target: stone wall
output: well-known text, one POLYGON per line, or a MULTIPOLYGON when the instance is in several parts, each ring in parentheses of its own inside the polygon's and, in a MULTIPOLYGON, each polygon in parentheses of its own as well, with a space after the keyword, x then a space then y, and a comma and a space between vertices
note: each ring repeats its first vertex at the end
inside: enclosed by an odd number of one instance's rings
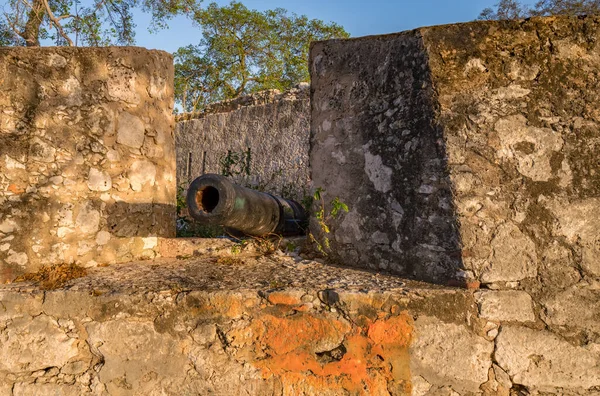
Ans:
POLYGON ((477 291, 443 288, 361 270, 342 268, 280 254, 267 257, 233 259, 199 258, 177 261, 119 264, 106 268, 91 268, 87 277, 73 280, 59 290, 43 290, 27 282, 0 286, 0 394, 5 395, 205 395, 405 395, 424 396, 595 395, 600 388, 600 348, 598 343, 580 343, 560 337, 546 328, 538 306, 525 293, 514 291, 477 291))
POLYGON ((175 236, 175 171, 173 125, 173 58, 167 53, 136 48, 0 48, 0 282, 11 280, 17 275, 45 264, 76 262, 88 265, 130 260, 140 256, 153 257, 157 238, 175 236))
MULTIPOLYGON (((331 239, 331 256, 341 264, 371 268, 441 284, 483 288, 475 294, 479 314, 493 323, 503 323, 499 329, 490 328, 488 334, 495 337, 494 364, 502 368, 515 383, 544 392, 546 387, 582 386, 592 393, 598 390, 598 379, 590 382, 584 377, 565 379, 548 353, 581 362, 581 373, 598 372, 598 357, 591 358, 587 351, 597 351, 600 344, 600 293, 599 250, 600 222, 596 213, 600 210, 600 96, 600 17, 552 17, 519 21, 481 22, 425 28, 399 34, 314 43, 311 52, 312 91, 311 162, 313 184, 325 188, 325 203, 339 197, 351 210, 329 221, 332 232, 325 236, 315 220, 312 224, 313 233, 331 239), (504 321, 519 321, 518 327, 504 321)), ((550 394, 571 394, 554 388, 550 394)))
POLYGON ((457 280, 481 282, 491 288, 526 286, 534 290, 566 290, 599 281, 598 241, 600 223, 594 214, 600 206, 600 164, 599 99, 600 48, 597 44, 600 18, 536 18, 525 21, 482 22, 433 27, 392 35, 314 43, 311 53, 312 93, 311 162, 313 183, 326 189, 328 201, 337 196, 350 206, 350 212, 333 221, 332 252, 340 261, 443 283, 457 280))
POLYGON ((240 184, 300 201, 308 193, 309 183, 308 158, 310 105, 308 95, 308 84, 302 83, 292 90, 282 93, 276 90, 266 91, 232 100, 213 104, 199 113, 184 114, 178 117, 176 129, 177 164, 177 185, 186 190, 190 182, 205 173, 225 174, 240 184))

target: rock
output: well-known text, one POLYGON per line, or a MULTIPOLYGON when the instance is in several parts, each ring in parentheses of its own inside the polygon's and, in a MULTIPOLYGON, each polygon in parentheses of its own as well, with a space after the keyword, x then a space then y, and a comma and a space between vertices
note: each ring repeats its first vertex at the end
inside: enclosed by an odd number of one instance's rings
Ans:
POLYGON ((123 112, 118 119, 117 136, 117 142, 126 146, 137 149, 141 148, 144 142, 145 132, 145 127, 143 121, 139 118, 127 112, 123 112))
POLYGON ((23 267, 26 265, 29 260, 27 254, 22 252, 18 253, 13 251, 9 251, 9 253, 6 259, 6 262, 10 264, 14 264, 23 267))
POLYGON ((494 344, 468 331, 465 326, 455 324, 445 323, 431 317, 420 317, 415 323, 415 338, 410 347, 411 363, 411 373, 422 377, 429 383, 435 385, 450 385, 459 392, 477 392, 479 386, 488 380, 488 371, 492 364, 491 355, 494 348, 494 344))
POLYGON ((533 309, 533 303, 530 295, 525 292, 517 291, 481 291, 475 293, 475 297, 479 306, 479 310, 480 316, 488 320, 501 321, 518 321, 522 322, 535 320, 533 309))
POLYGON ((527 125, 527 120, 524 116, 520 115, 512 115, 498 120, 495 125, 495 129, 500 139, 501 145, 498 155, 501 158, 516 158, 519 172, 535 181, 547 181, 553 177, 553 173, 550 161, 553 152, 559 151, 562 147, 564 142, 560 134, 555 133, 551 128, 538 128, 527 125), (525 152, 520 148, 525 146, 530 147, 525 152))
POLYGON ((43 370, 49 367, 60 367, 79 354, 77 346, 78 340, 68 337, 55 320, 43 314, 35 317, 25 316, 13 318, 4 331, 4 338, 0 346, 0 370, 15 372, 43 370))
POLYGON ((95 240, 98 245, 106 245, 111 238, 111 234, 109 232, 105 231, 100 231, 96 236, 96 240, 95 240))
POLYGON ((535 276, 537 272, 537 258, 535 245, 531 239, 520 231, 518 227, 511 223, 504 223, 498 227, 491 242, 492 253, 487 267, 483 269, 480 279, 483 283, 504 282, 517 281, 529 277, 535 276))
POLYGON ((135 191, 142 191, 145 185, 154 186, 156 177, 156 167, 153 163, 148 161, 140 160, 133 163, 128 173, 128 176, 130 183, 131 188, 135 191))
POLYGON ((173 337, 168 333, 161 334, 157 333, 152 322, 120 319, 103 322, 93 322, 86 325, 90 344, 96 346, 104 358, 104 363, 99 372, 99 377, 105 384, 123 377, 127 378, 127 382, 137 387, 143 384, 145 375, 152 371, 161 377, 181 381, 186 375, 186 371, 181 369, 188 364, 188 360, 180 351, 179 340, 173 337))
POLYGON ((142 238, 143 244, 144 244, 143 249, 154 249, 158 244, 158 238, 156 237, 144 237, 146 238, 142 238))
POLYGON ((88 188, 93 191, 100 191, 102 192, 110 190, 112 187, 112 180, 110 176, 107 172, 102 171, 95 168, 91 168, 89 173, 88 180, 88 188))
POLYGON ((29 159, 46 163, 51 163, 55 161, 56 149, 48 143, 44 141, 37 137, 34 137, 31 142, 29 152, 29 159))
POLYGON ((583 328, 596 334, 600 334, 600 290, 574 286, 554 295, 549 296, 542 300, 542 304, 545 308, 544 321, 551 325, 579 328, 583 328))
POLYGON ((427 382, 423 377, 419 376, 414 376, 411 378, 412 392, 411 396, 423 396, 427 395, 432 386, 432 385, 427 382))
POLYGON ((582 265, 585 270, 595 276, 600 276, 600 260, 598 260, 600 253, 599 235, 600 221, 596 213, 600 204, 600 199, 596 198, 590 198, 590 199, 567 202, 556 200, 549 201, 546 205, 550 210, 558 219, 559 225, 555 231, 557 234, 565 236, 572 242, 579 241, 582 247, 582 265))
POLYGON ((10 219, 6 219, 1 223, 0 224, 0 232, 7 234, 11 233, 18 229, 18 225, 14 220, 10 219))
POLYGON ((82 203, 79 207, 79 212, 76 218, 75 224, 78 228, 81 233, 85 234, 89 234, 96 233, 98 230, 100 222, 100 212, 94 208, 90 201, 82 203))
POLYGON ((495 364, 493 364, 494 375, 497 382, 502 386, 507 389, 510 389, 512 386, 512 381, 510 380, 510 376, 499 366, 495 364))
POLYGON ((18 161, 13 159, 7 155, 5 155, 5 164, 6 168, 10 170, 19 169, 26 169, 26 166, 22 163, 18 161))
POLYGON ((567 390, 584 389, 600 386, 600 371, 597 366, 600 359, 600 348, 574 346, 550 332, 533 330, 525 327, 509 325, 501 327, 500 333, 496 339, 496 347, 495 356, 499 366, 510 375, 513 383, 535 388, 563 388, 567 390))

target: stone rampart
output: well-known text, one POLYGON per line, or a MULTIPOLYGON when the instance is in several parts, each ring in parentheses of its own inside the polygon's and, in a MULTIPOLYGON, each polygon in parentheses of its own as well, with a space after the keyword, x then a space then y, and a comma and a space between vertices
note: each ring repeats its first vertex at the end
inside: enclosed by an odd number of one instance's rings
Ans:
POLYGON ((547 329, 540 308, 522 291, 478 291, 444 288, 362 270, 336 267, 301 258, 279 254, 268 257, 219 258, 203 257, 185 260, 116 264, 107 268, 90 268, 88 276, 74 280, 57 290, 44 290, 28 282, 0 286, 0 393, 13 396, 54 394, 71 395, 163 394, 168 395, 349 395, 464 395, 507 396, 517 394, 546 395, 592 395, 600 386, 600 350, 597 343, 565 339, 547 329))
POLYGON ((481 22, 424 28, 398 34, 314 43, 311 52, 312 98, 311 161, 313 184, 325 188, 328 201, 337 196, 350 207, 350 212, 332 221, 332 255, 344 262, 441 283, 474 281, 495 288, 529 287, 562 290, 599 281, 599 222, 596 214, 600 208, 600 115, 598 111, 600 82, 599 17, 552 17, 519 21, 481 22))
MULTIPOLYGON (((517 21, 481 22, 424 28, 398 34, 314 43, 311 52, 312 93, 311 162, 314 187, 322 187, 327 205, 337 196, 351 209, 328 222, 332 233, 324 235, 316 220, 311 225, 314 233, 330 239, 331 255, 341 264, 371 268, 441 284, 482 288, 475 296, 479 314, 493 323, 503 323, 498 330, 490 329, 488 335, 495 337, 494 367, 500 366, 514 383, 532 392, 571 394, 569 387, 583 386, 582 394, 594 394, 600 384, 597 379, 565 378, 549 353, 567 358, 571 347, 597 351, 600 344, 600 275, 599 269, 600 203, 600 78, 600 17, 551 17, 517 21), (506 321, 527 323, 515 327, 506 321)), ((598 358, 582 353, 582 372, 598 371, 598 358)))
POLYGON ((173 126, 173 58, 167 53, 136 48, 0 48, 0 282, 10 280, 20 273, 37 269, 40 265, 67 262, 86 264, 126 261, 141 257, 154 257, 158 237, 170 237, 175 235, 175 172, 173 126))
POLYGON ((308 155, 310 116, 310 109, 308 84, 302 83, 292 90, 282 93, 276 90, 266 91, 233 100, 212 104, 201 112, 185 114, 177 117, 176 133, 177 167, 177 185, 185 190, 193 179, 206 173, 215 173, 230 176, 235 182, 253 188, 300 201, 308 193, 309 185, 308 155))

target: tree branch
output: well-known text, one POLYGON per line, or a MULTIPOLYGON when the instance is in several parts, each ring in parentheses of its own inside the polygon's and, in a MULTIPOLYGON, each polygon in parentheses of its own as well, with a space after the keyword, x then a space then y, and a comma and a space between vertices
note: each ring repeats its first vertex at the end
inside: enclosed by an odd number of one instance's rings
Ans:
POLYGON ((62 26, 59 21, 54 15, 51 9, 47 0, 41 0, 45 6, 48 17, 52 23, 56 28, 59 34, 66 40, 69 45, 70 46, 74 46, 73 41, 65 34, 62 26))

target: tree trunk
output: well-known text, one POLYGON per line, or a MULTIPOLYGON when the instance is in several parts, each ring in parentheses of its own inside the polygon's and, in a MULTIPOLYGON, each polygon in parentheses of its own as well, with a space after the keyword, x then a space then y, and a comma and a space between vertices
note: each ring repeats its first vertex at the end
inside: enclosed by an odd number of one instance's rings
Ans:
POLYGON ((22 36, 26 43, 26 46, 30 47, 33 46, 40 46, 39 37, 40 29, 45 13, 45 9, 44 4, 42 0, 34 0, 32 9, 29 12, 27 16, 27 21, 22 36))

